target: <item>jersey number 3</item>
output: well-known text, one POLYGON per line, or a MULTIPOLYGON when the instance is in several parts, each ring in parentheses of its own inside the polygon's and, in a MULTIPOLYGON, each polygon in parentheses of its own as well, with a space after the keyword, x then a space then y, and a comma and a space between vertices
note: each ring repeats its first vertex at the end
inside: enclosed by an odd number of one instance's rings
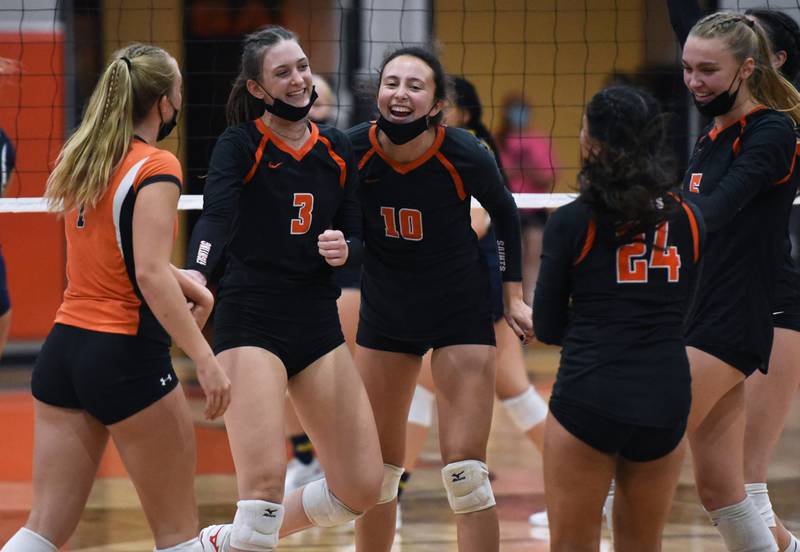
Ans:
POLYGON ((306 233, 311 226, 314 201, 314 196, 309 193, 295 193, 293 197, 293 206, 299 208, 298 217, 290 220, 290 233, 293 235, 301 235, 306 233))
POLYGON ((665 269, 667 273, 667 281, 673 283, 679 281, 679 271, 681 264, 680 255, 676 246, 668 246, 669 223, 663 223, 656 231, 651 255, 649 261, 643 258, 647 252, 647 247, 644 242, 645 234, 636 235, 635 241, 619 247, 616 254, 617 278, 617 283, 647 283, 649 269, 665 269))
POLYGON ((381 207, 381 214, 384 220, 385 226, 385 236, 393 238, 401 238, 411 241, 419 241, 423 239, 422 215, 420 211, 415 209, 403 208, 396 213, 394 207, 381 207))

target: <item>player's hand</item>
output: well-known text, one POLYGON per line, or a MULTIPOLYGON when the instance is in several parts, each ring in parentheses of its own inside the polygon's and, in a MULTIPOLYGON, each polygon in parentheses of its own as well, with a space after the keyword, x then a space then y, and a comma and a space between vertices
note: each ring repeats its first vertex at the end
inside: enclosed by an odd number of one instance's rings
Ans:
POLYGON ((212 311, 214 303, 214 298, 212 293, 207 288, 201 287, 202 292, 190 298, 187 298, 190 311, 196 323, 201 330, 204 328, 212 311))
POLYGON ((520 282, 504 282, 503 286, 504 298, 504 316, 507 322, 520 339, 523 344, 527 345, 535 338, 533 329, 532 308, 523 301, 522 286, 520 282))
POLYGON ((187 305, 198 327, 202 330, 206 323, 213 308, 214 300, 213 294, 205 287, 206 279, 202 273, 194 270, 179 269, 171 265, 172 271, 176 278, 187 301, 187 305))
POLYGON ((207 358, 195 363, 198 380, 206 397, 206 402, 204 410, 204 415, 207 420, 212 420, 224 414, 230 402, 231 385, 228 378, 214 355, 210 354, 207 358))
POLYGON ((196 270, 188 269, 179 269, 181 273, 185 275, 199 283, 200 285, 205 286, 207 285, 207 280, 206 276, 202 273, 196 270))
POLYGON ((318 247, 319 253, 331 267, 338 267, 344 265, 347 260, 349 252, 349 248, 342 232, 338 230, 331 230, 329 229, 318 236, 318 247))

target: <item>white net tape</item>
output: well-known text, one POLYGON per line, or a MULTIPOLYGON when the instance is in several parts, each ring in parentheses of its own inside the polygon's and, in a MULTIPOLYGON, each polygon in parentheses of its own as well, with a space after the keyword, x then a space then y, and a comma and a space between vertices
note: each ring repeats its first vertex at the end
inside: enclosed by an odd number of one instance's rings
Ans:
MULTIPOLYGON (((572 201, 577 195, 570 193, 530 193, 526 194, 512 194, 517 204, 520 209, 528 209, 543 208, 554 209, 572 201)), ((45 199, 38 197, 30 197, 26 198, 0 198, 0 213, 35 213, 48 211, 45 199)), ((182 195, 179 201, 178 210, 202 210, 203 200, 202 195, 182 195)), ((478 201, 472 198, 472 207, 481 207, 478 201)), ((794 199, 794 205, 800 205, 800 197, 794 199)))
MULTIPOLYGON (((560 194, 513 194, 519 208, 555 208, 565 204, 574 199, 575 194, 558 193, 560 194)), ((6 198, 0 199, 0 213, 25 213, 48 212, 46 200, 40 197, 30 197, 26 198, 6 198)), ((201 195, 182 195, 179 202, 178 210, 202 210, 203 199, 201 195)), ((479 203, 473 198, 473 207, 480 207, 479 203)))

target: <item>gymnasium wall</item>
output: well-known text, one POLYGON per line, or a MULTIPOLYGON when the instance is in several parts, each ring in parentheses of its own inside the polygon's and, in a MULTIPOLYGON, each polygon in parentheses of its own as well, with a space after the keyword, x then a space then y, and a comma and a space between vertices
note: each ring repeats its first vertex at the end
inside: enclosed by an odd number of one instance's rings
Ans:
MULTIPOLYGON (((0 56, 19 61, 19 70, 0 77, 0 126, 12 140, 17 151, 16 171, 6 191, 7 197, 42 196, 50 164, 57 154, 64 136, 64 41, 63 28, 53 20, 55 0, 38 0, 27 4, 13 1, 0 12, 0 56), (23 16, 22 5, 29 10, 23 16)), ((65 279, 63 233, 60 221, 52 214, 0 214, 0 242, 7 267, 9 289, 13 308, 11 338, 18 340, 39 340, 49 330, 61 298, 65 279)))
POLYGON ((540 134, 551 135, 557 161, 563 169, 557 175, 556 192, 573 190, 578 163, 578 135, 584 105, 613 73, 633 73, 644 61, 644 17, 643 0, 472 0, 435 0, 434 5, 434 33, 442 48, 446 68, 452 75, 462 74, 476 85, 485 107, 484 119, 490 129, 497 130, 500 122, 500 107, 505 96, 512 92, 522 92, 533 105, 533 126, 540 134))

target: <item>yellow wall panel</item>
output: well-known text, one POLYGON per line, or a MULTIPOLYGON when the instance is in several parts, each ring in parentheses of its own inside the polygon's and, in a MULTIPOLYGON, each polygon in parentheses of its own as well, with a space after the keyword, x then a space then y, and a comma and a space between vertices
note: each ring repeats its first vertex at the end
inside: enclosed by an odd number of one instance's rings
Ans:
POLYGON ((441 45, 445 66, 450 73, 465 75, 476 85, 484 103, 485 121, 494 131, 499 127, 503 99, 509 94, 523 92, 534 107, 534 129, 552 137, 556 156, 562 166, 557 183, 557 190, 573 189, 578 165, 578 137, 583 106, 614 72, 634 72, 644 61, 644 0, 440 0, 434 2, 435 37, 441 45))

